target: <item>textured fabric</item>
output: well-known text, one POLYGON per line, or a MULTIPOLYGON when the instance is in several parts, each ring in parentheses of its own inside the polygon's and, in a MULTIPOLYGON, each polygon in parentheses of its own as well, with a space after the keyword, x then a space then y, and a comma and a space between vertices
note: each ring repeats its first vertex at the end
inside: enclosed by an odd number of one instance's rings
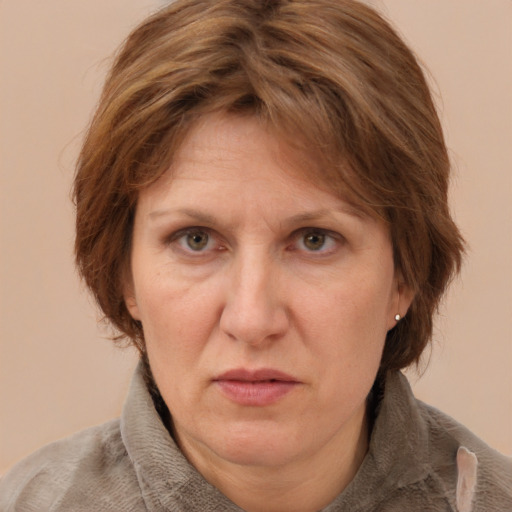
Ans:
MULTIPOLYGON (((162 423, 138 369, 134 377, 121 419, 93 428, 47 446, 17 465, 0 482, 0 512, 126 511, 135 512, 237 511, 241 510, 207 482, 185 459, 162 423)), ((379 404, 368 453, 353 481, 327 508, 324 512, 409 512, 413 511, 434 512, 512 512, 512 461, 491 449, 464 428, 445 415, 415 400, 404 376, 396 372, 386 379, 384 397, 379 404), (465 509, 457 510, 457 500, 465 509)))

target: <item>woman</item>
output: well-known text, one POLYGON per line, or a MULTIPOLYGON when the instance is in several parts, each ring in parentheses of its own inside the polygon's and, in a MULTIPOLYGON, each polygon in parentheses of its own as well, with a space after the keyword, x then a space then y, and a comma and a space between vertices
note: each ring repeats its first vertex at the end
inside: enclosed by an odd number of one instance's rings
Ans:
POLYGON ((106 316, 139 350, 142 358, 121 418, 44 449, 15 468, 0 486, 2 510, 222 510, 272 511, 361 510, 495 511, 512 509, 511 464, 450 418, 416 401, 399 370, 417 362, 431 337, 433 315, 449 281, 459 267, 464 243, 448 212, 447 197, 449 163, 440 125, 424 77, 412 54, 394 32, 373 10, 355 1, 180 0, 153 16, 130 35, 114 64, 81 153, 75 184, 77 215, 76 255, 79 269, 106 316))

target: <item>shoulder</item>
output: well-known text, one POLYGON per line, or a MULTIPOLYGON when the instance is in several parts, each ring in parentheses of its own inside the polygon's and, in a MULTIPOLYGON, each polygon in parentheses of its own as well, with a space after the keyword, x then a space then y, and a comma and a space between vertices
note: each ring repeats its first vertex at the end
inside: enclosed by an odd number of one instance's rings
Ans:
POLYGON ((36 452, 13 467, 0 481, 0 510, 7 512, 15 511, 24 512, 44 510, 58 511, 71 510, 75 511, 90 510, 119 510, 120 504, 125 504, 124 508, 134 509, 133 505, 141 501, 139 488, 133 467, 127 455, 121 436, 119 419, 102 425, 87 429, 72 436, 48 445, 36 452))
POLYGON ((485 511, 512 510, 512 458, 507 457, 493 449, 464 426, 449 416, 435 408, 418 401, 419 409, 429 431, 429 450, 430 462, 434 471, 442 477, 444 472, 456 462, 459 482, 461 481, 461 474, 464 469, 461 460, 461 450, 475 455, 476 482, 473 512, 485 511))

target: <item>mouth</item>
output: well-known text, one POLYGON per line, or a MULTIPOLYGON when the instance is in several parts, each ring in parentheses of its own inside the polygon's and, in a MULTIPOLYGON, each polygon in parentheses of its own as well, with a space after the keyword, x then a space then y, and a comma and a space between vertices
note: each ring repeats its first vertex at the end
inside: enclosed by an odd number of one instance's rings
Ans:
POLYGON ((261 407, 270 405, 276 403, 297 388, 301 383, 294 377, 278 370, 264 368, 255 370, 239 369, 230 370, 216 377, 213 381, 223 395, 231 401, 239 405, 261 407))

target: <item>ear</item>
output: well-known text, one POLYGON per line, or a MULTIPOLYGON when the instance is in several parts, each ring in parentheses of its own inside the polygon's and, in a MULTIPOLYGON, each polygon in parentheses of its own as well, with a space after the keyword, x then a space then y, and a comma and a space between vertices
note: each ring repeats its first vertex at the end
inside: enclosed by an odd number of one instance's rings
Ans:
POLYGON ((133 280, 131 275, 125 277, 124 281, 123 290, 123 296, 125 304, 130 314, 134 320, 141 321, 138 305, 136 298, 133 280))
POLYGON ((409 308, 414 298, 415 293, 411 287, 400 279, 399 279, 397 284, 398 288, 398 308, 397 313, 403 317, 406 315, 409 308))
POLYGON ((401 275, 398 275, 395 281, 395 289, 390 306, 389 317, 388 330, 392 329, 399 321, 405 317, 414 298, 415 294, 411 286, 405 283, 401 275))

